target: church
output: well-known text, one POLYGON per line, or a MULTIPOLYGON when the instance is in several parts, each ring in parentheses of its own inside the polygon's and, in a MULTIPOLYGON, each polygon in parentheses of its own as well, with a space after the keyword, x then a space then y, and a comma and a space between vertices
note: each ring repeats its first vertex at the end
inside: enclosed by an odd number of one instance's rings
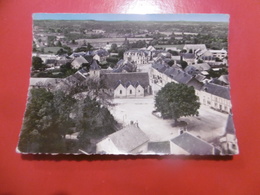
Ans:
POLYGON ((100 67, 94 59, 93 61, 89 68, 89 71, 86 76, 96 81, 102 81, 104 86, 103 90, 107 93, 108 93, 115 98, 139 98, 151 94, 151 87, 149 81, 149 76, 147 72, 118 72, 111 70, 105 70, 100 68, 100 67))

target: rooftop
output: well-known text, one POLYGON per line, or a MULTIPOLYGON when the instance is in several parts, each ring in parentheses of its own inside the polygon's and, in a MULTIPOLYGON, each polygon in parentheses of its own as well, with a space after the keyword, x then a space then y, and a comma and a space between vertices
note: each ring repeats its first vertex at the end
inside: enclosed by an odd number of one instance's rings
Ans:
POLYGON ((229 87, 219 85, 212 83, 206 83, 203 88, 203 90, 211 94, 215 95, 219 97, 223 97, 222 98, 230 100, 230 91, 229 87))
POLYGON ((143 131, 135 125, 130 125, 108 136, 116 147, 121 151, 126 153, 130 153, 135 149, 145 143, 149 141, 149 139, 143 131))
POLYGON ((135 86, 139 84, 144 88, 148 86, 149 86, 149 77, 147 72, 134 72, 130 73, 106 73, 101 75, 104 80, 105 84, 108 88, 116 88, 118 85, 119 80, 121 84, 125 86, 126 86, 127 82, 131 82, 132 85, 135 86))
POLYGON ((212 155, 214 147, 210 144, 203 140, 187 132, 184 132, 184 133, 172 139, 171 142, 175 144, 189 153, 189 154, 194 155, 212 155))
POLYGON ((170 154, 171 152, 170 146, 170 142, 169 141, 165 141, 163 142, 149 142, 148 145, 148 152, 152 152, 158 154, 170 154))

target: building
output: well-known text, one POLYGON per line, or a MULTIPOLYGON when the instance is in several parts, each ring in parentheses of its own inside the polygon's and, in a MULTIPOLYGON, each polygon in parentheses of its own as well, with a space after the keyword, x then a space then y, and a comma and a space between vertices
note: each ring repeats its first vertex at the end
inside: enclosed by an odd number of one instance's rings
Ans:
POLYGON ((171 154, 171 148, 170 141, 163 141, 161 142, 149 142, 148 145, 148 152, 146 153, 151 154, 171 154))
POLYGON ((98 65, 96 60, 93 60, 89 67, 89 72, 90 78, 95 79, 93 80, 98 80, 100 79, 101 67, 98 65))
POLYGON ((33 56, 36 56, 41 58, 44 64, 45 63, 46 63, 47 60, 56 60, 57 58, 57 56, 53 54, 35 54, 34 52, 33 56))
POLYGON ((184 72, 182 69, 177 66, 173 66, 171 67, 164 63, 153 63, 152 66, 151 72, 153 83, 154 83, 162 87, 171 82, 185 84, 189 86, 193 86, 195 89, 199 90, 202 88, 203 84, 204 83, 199 82, 195 77, 189 74, 184 72))
POLYGON ((114 72, 136 72, 137 68, 137 66, 133 63, 127 60, 125 60, 121 59, 116 65, 113 71, 114 72))
POLYGON ((80 57, 77 57, 73 60, 71 64, 73 69, 80 69, 78 68, 82 67, 83 64, 88 64, 89 62, 82 56, 78 56, 80 57))
POLYGON ((105 63, 106 62, 106 58, 110 56, 109 55, 108 51, 104 50, 106 49, 101 49, 97 51, 96 50, 94 57, 93 55, 93 59, 97 60, 99 63, 105 63))
POLYGON ((205 105, 210 107, 213 109, 223 112, 227 113, 231 113, 231 107, 230 94, 230 88, 227 86, 223 86, 212 83, 206 82, 202 89, 198 91, 197 89, 196 94, 198 96, 199 96, 200 103, 203 105, 205 105))
POLYGON ((145 133, 138 127, 138 124, 132 124, 128 126, 127 126, 121 130, 109 135, 105 138, 96 144, 96 153, 103 154, 137 154, 144 153, 147 151, 147 147, 149 139, 145 133))
POLYGON ((149 82, 149 78, 148 73, 134 72, 130 72, 132 73, 109 73, 101 74, 101 78, 104 82, 105 87, 107 92, 111 94, 114 98, 135 98, 144 97, 145 95, 149 95, 151 92, 151 88, 149 82))
POLYGON ((186 61, 188 65, 195 64, 196 60, 196 57, 194 53, 180 53, 181 59, 181 61, 186 61))
POLYGON ((31 89, 32 88, 43 88, 52 86, 56 86, 61 80, 60 78, 30 78, 29 88, 31 89))
POLYGON ((233 154, 237 154, 239 153, 238 146, 235 129, 233 120, 233 116, 230 114, 229 114, 226 126, 225 133, 219 140, 220 145, 222 150, 222 154, 227 154, 231 155, 233 154))
POLYGON ((210 50, 210 51, 215 58, 223 59, 223 58, 227 57, 227 51, 224 49, 220 49, 222 50, 210 50))
MULTIPOLYGON (((151 76, 153 82, 163 88, 166 84, 171 82, 184 84, 188 86, 193 86, 195 90, 195 94, 199 97, 200 103, 203 105, 209 106, 211 108, 221 112, 230 113, 232 108, 231 104, 230 95, 230 88, 227 86, 223 86, 213 83, 206 82, 205 84, 202 82, 205 76, 196 73, 200 73, 198 69, 192 65, 188 66, 186 70, 185 68, 186 73, 179 68, 175 66, 171 67, 164 63, 152 63, 151 76)), ((201 66, 202 70, 201 73, 203 73, 203 68, 208 68, 208 66, 201 66)))
POLYGON ((199 51, 206 51, 207 49, 205 44, 185 44, 183 48, 185 50, 189 53, 194 53, 194 54, 199 51))
POLYGON ((199 138, 188 132, 185 132, 170 140, 171 146, 171 154, 180 155, 180 154, 185 155, 214 155, 215 153, 215 149, 213 145, 199 138))
POLYGON ((150 54, 151 52, 152 51, 140 50, 131 50, 124 52, 124 60, 126 60, 130 59, 130 61, 131 61, 138 65, 139 64, 147 64, 150 58, 149 52, 150 54))

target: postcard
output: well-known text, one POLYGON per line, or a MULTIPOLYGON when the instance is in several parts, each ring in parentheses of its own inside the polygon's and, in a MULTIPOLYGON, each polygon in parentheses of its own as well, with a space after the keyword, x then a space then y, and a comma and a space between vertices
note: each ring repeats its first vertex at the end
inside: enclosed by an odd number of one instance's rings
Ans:
POLYGON ((88 155, 97 154, 156 155, 234 155, 239 153, 233 118, 230 91, 228 53, 228 39, 229 15, 225 14, 74 14, 35 13, 33 17, 32 63, 28 98, 18 145, 17 151, 24 154, 84 154, 88 155))

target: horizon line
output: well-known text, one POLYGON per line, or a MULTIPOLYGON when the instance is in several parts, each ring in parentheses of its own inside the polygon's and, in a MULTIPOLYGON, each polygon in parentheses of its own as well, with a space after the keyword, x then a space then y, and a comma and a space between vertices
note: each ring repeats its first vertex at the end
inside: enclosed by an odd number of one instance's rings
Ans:
POLYGON ((229 22, 230 15, 226 14, 103 14, 99 13, 95 14, 91 13, 92 14, 76 13, 34 13, 32 16, 33 20, 60 20, 91 21, 108 21, 112 22, 116 21, 120 22, 127 21, 131 22, 134 21, 141 21, 162 22, 174 22, 172 21, 179 22, 229 22))

